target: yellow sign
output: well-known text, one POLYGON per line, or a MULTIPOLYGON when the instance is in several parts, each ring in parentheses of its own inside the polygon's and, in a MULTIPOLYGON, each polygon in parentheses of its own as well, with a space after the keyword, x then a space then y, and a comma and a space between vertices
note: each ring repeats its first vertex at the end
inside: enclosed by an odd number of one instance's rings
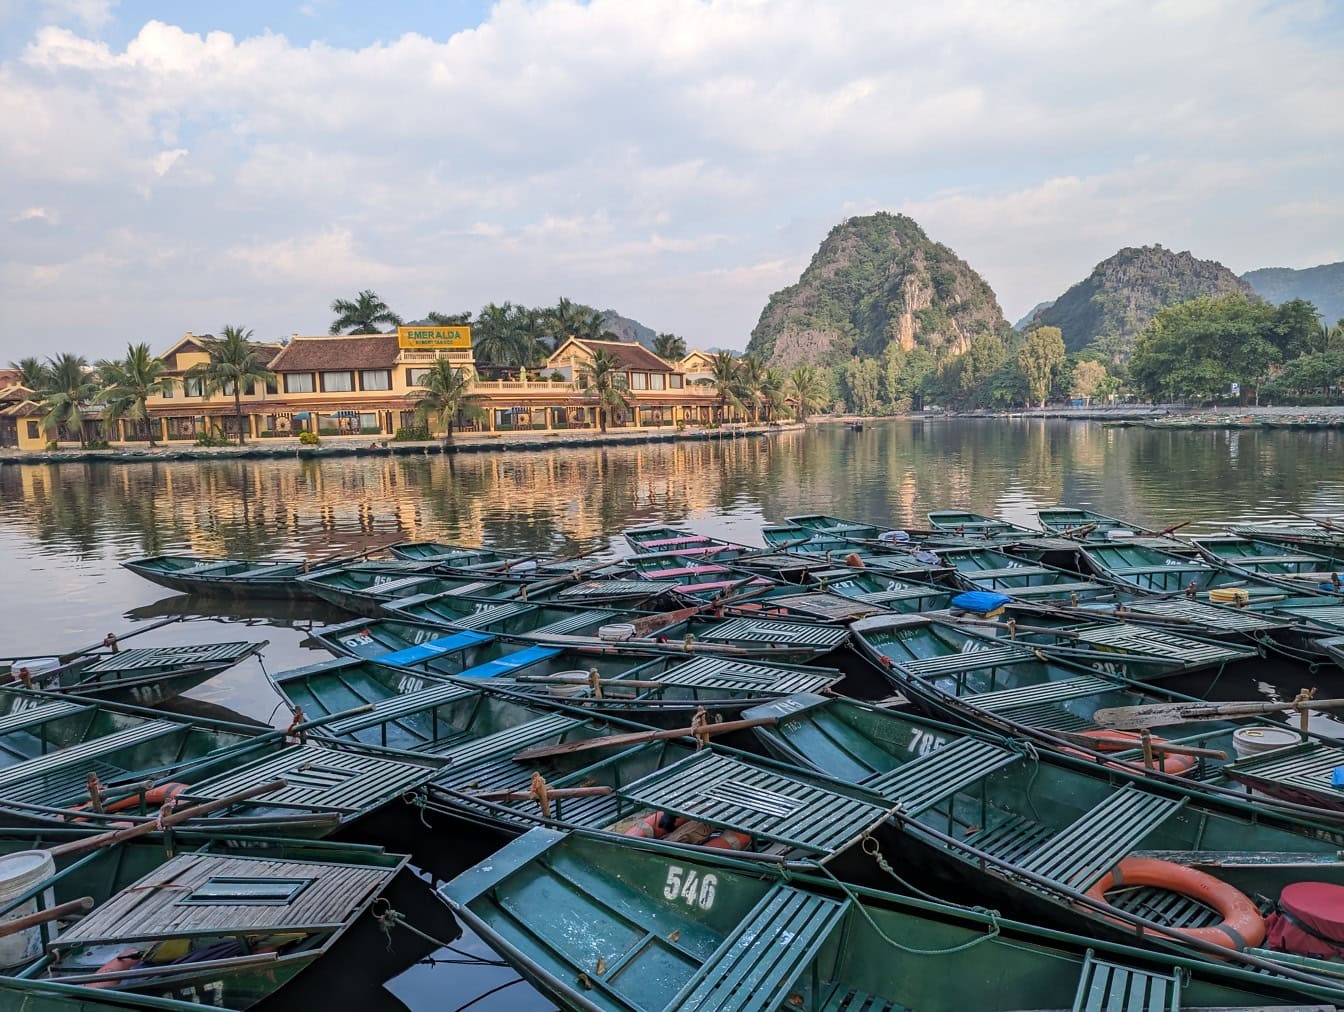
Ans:
POLYGON ((398 326, 398 344, 401 349, 471 349, 471 330, 470 326, 398 326))

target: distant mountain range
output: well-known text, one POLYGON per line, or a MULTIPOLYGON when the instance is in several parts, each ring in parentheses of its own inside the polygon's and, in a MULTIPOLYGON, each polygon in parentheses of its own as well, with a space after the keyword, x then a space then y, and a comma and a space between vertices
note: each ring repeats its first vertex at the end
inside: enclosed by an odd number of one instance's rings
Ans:
POLYGON ((1259 296, 1276 305, 1294 299, 1305 299, 1315 305, 1324 322, 1333 323, 1344 318, 1344 261, 1303 269, 1279 268, 1264 268, 1250 271, 1240 276, 1259 296))
POLYGON ((603 316, 609 330, 624 341, 636 342, 652 350, 653 341, 656 336, 656 331, 631 318, 623 316, 613 309, 603 310, 603 316))

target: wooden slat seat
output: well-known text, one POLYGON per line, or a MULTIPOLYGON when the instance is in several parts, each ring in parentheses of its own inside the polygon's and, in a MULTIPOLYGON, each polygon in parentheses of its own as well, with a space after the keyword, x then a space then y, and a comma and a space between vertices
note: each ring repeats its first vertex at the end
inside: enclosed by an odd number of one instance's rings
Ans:
POLYGON ((1123 623, 1114 625, 1109 624, 1090 629, 1079 630, 1076 634, 1080 641, 1093 645, 1118 649, 1192 663, 1217 663, 1237 660, 1252 656, 1250 652, 1218 642, 1205 642, 1154 628, 1123 623))
POLYGON ((844 791, 705 749, 631 783, 624 791, 626 797, 649 807, 706 823, 740 830, 755 837, 792 846, 818 857, 828 856, 889 816, 879 796, 865 790, 844 791))
POLYGON ((0 735, 7 735, 17 731, 56 719, 70 716, 94 709, 91 705, 62 700, 49 702, 38 702, 30 697, 16 698, 14 702, 15 709, 0 717, 0 735), (24 705, 31 701, 36 705, 24 705))
POLYGON ((1001 568, 987 569, 969 572, 965 575, 974 580, 997 580, 1010 577, 1032 577, 1052 574, 1055 571, 1036 566, 1011 566, 1001 568))
POLYGON ((964 842, 977 849, 1008 862, 1015 862, 1040 846, 1051 834, 1051 830, 1042 824, 1020 816, 1007 816, 989 829, 968 836, 964 842))
POLYGON ((45 776, 51 772, 93 762, 126 748, 145 744, 157 738, 183 731, 184 725, 176 722, 156 720, 143 723, 110 735, 103 736, 18 763, 0 770, 0 791, 45 776))
POLYGON ((841 646, 849 637, 848 627, 814 623, 738 618, 711 625, 701 633, 701 638, 709 641, 754 643, 764 645, 786 644, 807 646, 819 648, 833 648, 841 646))
POLYGON ((818 1008, 818 1012, 906 1012, 905 1007, 897 1005, 882 998, 849 988, 843 984, 836 984, 818 1008))
POLYGON ((674 591, 677 586, 676 582, 648 580, 604 580, 590 582, 563 589, 556 594, 557 599, 608 599, 622 597, 649 597, 674 591))
POLYGON ((915 760, 888 771, 871 776, 861 782, 863 786, 899 803, 905 815, 914 816, 997 770, 1020 760, 1021 756, 991 743, 971 738, 962 738, 915 760))
POLYGON ((964 701, 983 710, 1009 713, 1022 707, 1031 706, 1041 702, 1058 702, 1090 696, 1116 689, 1116 682, 1097 676, 1082 676, 1058 681, 1050 681, 1004 689, 972 694, 960 697, 964 701))
MULTIPOLYGON (((466 615, 458 615, 447 609, 439 616, 432 607, 426 609, 432 620, 450 622, 455 628, 478 630, 491 624, 509 619, 526 613, 536 606, 513 602, 509 602, 485 608, 466 615)), ((413 613, 414 609, 402 609, 408 613, 413 613)))
POLYGON ((801 692, 820 692, 838 682, 842 678, 841 672, 823 669, 807 671, 718 657, 700 657, 659 673, 655 679, 664 684, 699 689, 779 695, 788 695, 801 692))
POLYGON ((1088 949, 1073 1006, 1073 1012, 1179 1012, 1181 1005, 1181 975, 1179 971, 1164 975, 1097 959, 1093 950, 1088 949))
POLYGON ((1175 574, 1183 576, 1190 574, 1200 574, 1214 572, 1210 567, 1180 560, 1168 565, 1129 566, 1108 568, 1110 574, 1123 577, 1139 576, 1161 574, 1175 574))
POLYGON ((931 657, 895 661, 896 666, 909 675, 922 678, 931 678, 957 674, 961 672, 1022 663, 1036 660, 1034 652, 1017 646, 987 646, 983 649, 931 657))
POLYGON ((361 729, 399 719, 424 710, 471 695, 472 689, 458 684, 447 683, 422 690, 380 699, 373 703, 373 710, 324 725, 322 733, 340 736, 350 734, 361 729))
POLYGON ((1005 588, 1008 595, 1016 599, 1031 600, 1056 597, 1063 598, 1073 594, 1081 596, 1109 589, 1103 585, 1092 581, 1063 581, 1052 583, 1043 583, 1029 586, 1005 588))
POLYGON ((458 678, 490 678, 544 661, 559 654, 560 648, 538 646, 532 646, 493 660, 459 671, 458 678))
POLYGON ((391 665, 405 666, 422 662, 444 654, 456 652, 466 648, 490 642, 494 637, 471 631, 463 631, 431 640, 385 654, 378 658, 379 662, 391 665))
POLYGON ((1054 835, 1051 839, 1018 863, 1018 867, 1079 891, 1085 891, 1098 881, 1142 840, 1185 804, 1186 799, 1176 799, 1145 793, 1130 785, 1111 794, 1100 804, 1054 835))
POLYGON ((1283 626, 1284 620, 1241 609, 1221 607, 1183 598, 1174 598, 1165 600, 1139 601, 1126 604, 1123 610, 1134 615, 1181 620, 1211 627, 1223 631, 1246 631, 1275 629, 1283 626))
POLYGON ((798 979, 808 970, 822 947, 847 914, 851 901, 838 901, 782 885, 774 886, 741 922, 665 1008, 685 1012, 744 1012, 785 1007, 798 979))
POLYGON ((619 613, 608 610, 585 610, 541 626, 532 631, 536 635, 567 635, 591 626, 601 625, 617 618, 619 613))
POLYGON ((1237 780, 1240 775, 1310 792, 1338 801, 1344 800, 1344 790, 1334 787, 1332 782, 1333 772, 1338 766, 1344 766, 1344 748, 1316 742, 1310 742, 1266 752, 1235 761, 1222 767, 1223 772, 1237 780))
POLYGON ((176 665, 182 666, 208 664, 233 663, 245 656, 255 647, 253 643, 241 641, 193 646, 157 647, 123 649, 117 653, 108 655, 84 670, 89 673, 107 673, 176 665))

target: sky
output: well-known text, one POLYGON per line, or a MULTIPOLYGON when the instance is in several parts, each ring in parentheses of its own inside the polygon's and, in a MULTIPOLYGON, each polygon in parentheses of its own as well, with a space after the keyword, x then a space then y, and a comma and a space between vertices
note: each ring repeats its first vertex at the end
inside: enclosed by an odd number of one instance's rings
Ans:
POLYGON ((228 4, 130 0, 0 0, 0 361, 67 350, 109 358, 137 340, 163 351, 183 334, 245 325, 260 339, 327 331, 331 301, 371 287, 407 319, 505 301, 549 305, 562 295, 684 335, 692 346, 743 347, 770 293, 795 281, 830 228, 848 216, 883 210, 907 213, 985 276, 1010 321, 1064 290, 1120 247, 1156 243, 1221 261, 1237 272, 1264 266, 1308 267, 1344 257, 1344 2, 1222 0, 892 3, 888 0, 614 0, 471 3, 448 0, 236 0, 228 4))

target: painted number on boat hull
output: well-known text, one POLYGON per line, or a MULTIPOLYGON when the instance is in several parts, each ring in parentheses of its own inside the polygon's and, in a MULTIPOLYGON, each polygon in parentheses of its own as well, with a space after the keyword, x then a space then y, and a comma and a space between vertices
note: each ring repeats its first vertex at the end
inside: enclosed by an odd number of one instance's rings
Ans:
POLYGON ((913 729, 911 743, 911 750, 921 756, 928 755, 947 744, 947 740, 929 732, 918 729, 913 729))
POLYGON ((672 865, 668 869, 668 873, 663 892, 666 899, 673 900, 680 900, 688 905, 707 911, 711 909, 715 902, 717 890, 717 876, 713 874, 700 875, 693 869, 684 869, 680 866, 672 865))
POLYGON ((223 981, 214 981, 201 985, 199 990, 194 986, 188 986, 176 992, 168 991, 163 994, 164 998, 177 1000, 214 1007, 223 1007, 223 981))

